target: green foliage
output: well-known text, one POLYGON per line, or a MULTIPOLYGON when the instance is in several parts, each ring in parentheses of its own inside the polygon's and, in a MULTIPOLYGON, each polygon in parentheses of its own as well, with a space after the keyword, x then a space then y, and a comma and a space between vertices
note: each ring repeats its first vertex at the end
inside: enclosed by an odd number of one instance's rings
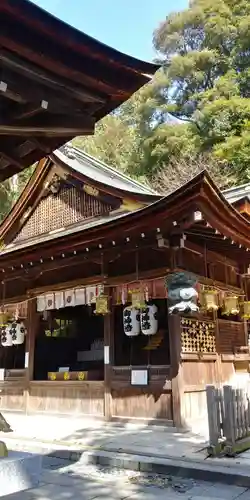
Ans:
MULTIPOLYGON (((241 183, 250 181, 250 16, 250 0, 190 0, 190 7, 180 12, 170 14, 154 32, 153 43, 162 66, 150 83, 142 88, 116 111, 98 123, 94 137, 79 137, 74 139, 73 143, 90 154, 101 159, 108 164, 141 179, 155 183, 163 190, 172 189, 205 167, 210 170, 220 185, 241 183)), ((0 188, 0 218, 8 210, 25 183, 30 174, 28 170, 18 176, 18 185, 15 190, 10 182, 3 183, 0 188)))
POLYGON ((13 205, 21 193, 26 184, 30 178, 34 170, 35 166, 33 165, 22 172, 16 175, 12 178, 8 179, 0 184, 0 223, 11 209, 13 205))
POLYGON ((162 66, 152 81, 138 92, 113 115, 104 119, 97 127, 95 138, 76 139, 76 143, 95 156, 99 157, 108 163, 135 176, 143 176, 150 180, 157 178, 159 173, 168 169, 174 163, 197 158, 206 155, 206 165, 216 163, 223 174, 226 167, 232 182, 240 183, 250 180, 249 156, 250 88, 250 2, 246 0, 191 0, 189 8, 184 11, 170 14, 154 33, 153 42, 162 66), (173 123, 170 116, 182 119, 173 123))

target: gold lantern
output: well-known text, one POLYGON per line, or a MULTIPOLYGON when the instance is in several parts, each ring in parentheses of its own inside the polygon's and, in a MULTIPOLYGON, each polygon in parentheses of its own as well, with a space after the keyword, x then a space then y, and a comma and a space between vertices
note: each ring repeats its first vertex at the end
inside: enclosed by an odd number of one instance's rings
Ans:
POLYGON ((219 306, 218 299, 218 292, 215 290, 207 290, 202 293, 202 298, 201 300, 203 309, 204 309, 207 311, 217 311, 219 306))
POLYGON ((133 290, 131 293, 131 297, 132 307, 136 309, 141 309, 145 308, 146 304, 145 302, 144 293, 140 290, 133 290))
POLYGON ((4 311, 0 312, 0 326, 5 326, 10 319, 10 315, 6 312, 2 312, 4 311))
POLYGON ((242 316, 242 318, 245 319, 249 320, 250 318, 250 301, 246 301, 241 304, 242 316))
POLYGON ((226 296, 224 299, 223 309, 222 314, 225 315, 238 315, 240 311, 239 305, 239 301, 238 296, 226 296))
POLYGON ((109 313, 108 302, 108 296, 106 295, 100 295, 100 296, 96 298, 96 306, 95 313, 99 315, 105 315, 109 313))

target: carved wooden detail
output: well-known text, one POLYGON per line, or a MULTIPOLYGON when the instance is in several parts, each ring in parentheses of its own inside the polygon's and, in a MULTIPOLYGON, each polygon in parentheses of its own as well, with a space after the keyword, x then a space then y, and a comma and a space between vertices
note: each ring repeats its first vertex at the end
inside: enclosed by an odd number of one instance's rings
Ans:
POLYGON ((204 353, 212 353, 216 352, 215 325, 214 321, 201 321, 193 319, 185 318, 181 318, 181 337, 182 353, 193 353, 197 352, 204 353))

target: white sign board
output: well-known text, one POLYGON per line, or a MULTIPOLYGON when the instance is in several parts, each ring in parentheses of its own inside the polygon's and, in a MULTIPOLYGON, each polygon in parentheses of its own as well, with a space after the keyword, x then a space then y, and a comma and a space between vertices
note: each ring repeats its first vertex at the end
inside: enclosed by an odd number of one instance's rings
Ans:
POLYGON ((5 373, 5 369, 0 369, 0 381, 4 381, 5 373))
POLYGON ((148 385, 148 370, 131 370, 131 385, 140 386, 144 386, 148 385))
POLYGON ((109 346, 104 346, 104 363, 105 365, 109 365, 110 361, 109 350, 109 346))
POLYGON ((69 367, 59 367, 59 371, 58 369, 59 373, 61 372, 62 373, 69 372, 69 367))
POLYGON ((25 368, 28 368, 29 364, 29 352, 26 352, 25 355, 25 368))

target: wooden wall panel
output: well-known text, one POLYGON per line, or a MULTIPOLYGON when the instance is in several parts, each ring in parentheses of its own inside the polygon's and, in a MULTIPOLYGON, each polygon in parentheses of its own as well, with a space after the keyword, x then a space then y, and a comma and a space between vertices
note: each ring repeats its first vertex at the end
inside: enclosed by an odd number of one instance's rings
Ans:
POLYGON ((184 387, 187 386, 195 386, 195 385, 199 386, 203 385, 212 384, 216 382, 216 366, 215 361, 183 361, 182 365, 183 369, 184 387))
POLYGON ((6 388, 1 391, 0 396, 0 410, 19 411, 25 411, 25 393, 23 389, 21 388, 6 388))
POLYGON ((243 322, 238 322, 226 320, 221 320, 221 318, 218 322, 219 336, 219 340, 217 350, 219 354, 229 354, 234 353, 234 349, 238 347, 245 346, 246 342, 243 322))
POLYGON ((206 396, 206 392, 204 389, 203 391, 187 392, 184 393, 183 410, 183 416, 187 423, 191 423, 202 419, 207 418, 207 409, 206 396))
POLYGON ((166 392, 158 391, 147 388, 137 388, 131 387, 129 388, 116 390, 112 389, 112 417, 121 417, 134 418, 132 417, 147 419, 162 419, 172 421, 172 396, 171 392, 166 392))
POLYGON ((221 365, 221 382, 225 384, 229 384, 235 374, 234 363, 232 362, 222 362, 221 365))
POLYGON ((76 383, 62 382, 61 384, 56 382, 36 382, 31 384, 28 399, 28 413, 43 412, 67 414, 77 414, 103 416, 104 414, 104 382, 80 382, 76 383))

